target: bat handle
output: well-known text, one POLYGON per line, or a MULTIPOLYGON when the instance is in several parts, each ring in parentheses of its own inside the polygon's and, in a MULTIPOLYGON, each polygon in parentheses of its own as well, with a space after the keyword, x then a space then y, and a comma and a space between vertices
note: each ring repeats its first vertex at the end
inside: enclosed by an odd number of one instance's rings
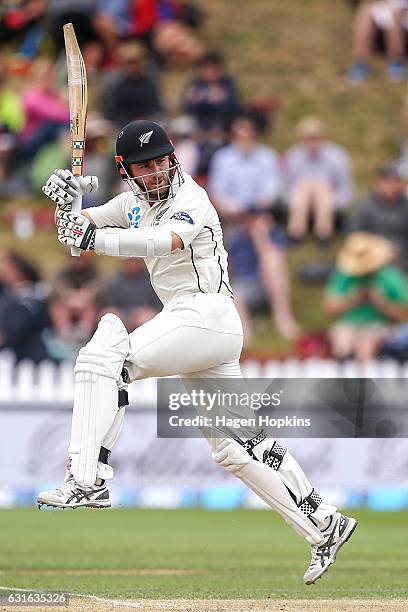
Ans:
MULTIPOLYGON (((72 212, 77 213, 81 213, 82 209, 82 194, 80 194, 73 200, 72 205, 72 212)), ((79 257, 81 253, 81 249, 77 247, 71 246, 71 256, 78 257, 79 257)))

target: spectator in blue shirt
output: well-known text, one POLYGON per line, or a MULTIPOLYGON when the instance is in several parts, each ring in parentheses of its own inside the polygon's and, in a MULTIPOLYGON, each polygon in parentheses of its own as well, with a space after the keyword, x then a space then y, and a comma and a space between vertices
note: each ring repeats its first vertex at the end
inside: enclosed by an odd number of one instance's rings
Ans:
POLYGON ((115 57, 117 48, 121 40, 130 36, 131 32, 130 15, 130 0, 97 0, 96 8, 93 19, 93 25, 104 44, 106 50, 110 55, 112 59, 115 57))
POLYGON ((288 233, 292 238, 297 239, 303 238, 308 231, 310 217, 314 222, 314 230, 318 239, 325 241, 330 238, 333 232, 336 215, 341 216, 350 203, 353 196, 353 186, 350 157, 345 149, 337 144, 324 139, 324 126, 319 119, 312 117, 307 117, 300 122, 297 129, 299 142, 286 152, 286 189, 285 198, 289 206, 288 225, 288 233))
POLYGON ((222 216, 238 218, 242 212, 257 208, 269 209, 277 202, 281 194, 282 182, 282 174, 278 154, 271 148, 261 143, 259 129, 256 121, 249 115, 236 117, 231 126, 231 143, 221 149, 213 156, 208 179, 208 187, 222 216))
POLYGON ((292 338, 298 335, 299 329, 292 312, 287 262, 281 235, 272 218, 270 211, 278 200, 281 190, 281 171, 277 152, 260 142, 260 132, 258 124, 251 115, 237 117, 233 122, 231 129, 231 144, 220 149, 213 157, 210 167, 208 187, 215 205, 220 213, 229 224, 226 235, 229 246, 232 270, 235 275, 235 293, 244 327, 245 342, 250 341, 251 329, 249 313, 264 304, 269 308, 277 329, 282 336, 292 338))

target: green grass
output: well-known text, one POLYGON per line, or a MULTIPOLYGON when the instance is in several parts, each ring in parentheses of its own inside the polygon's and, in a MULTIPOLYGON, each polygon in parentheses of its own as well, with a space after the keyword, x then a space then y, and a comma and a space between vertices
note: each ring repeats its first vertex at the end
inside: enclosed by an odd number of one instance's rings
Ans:
POLYGON ((39 511, 35 509, 0 510, 0 585, 23 588, 52 589, 117 598, 266 598, 406 598, 408 594, 407 576, 408 570, 408 513, 373 513, 365 510, 354 513, 360 521, 359 527, 349 544, 342 550, 334 567, 312 589, 303 586, 302 577, 309 560, 308 546, 300 539, 273 513, 261 511, 210 512, 196 509, 175 511, 122 509, 103 511, 86 510, 72 511, 39 511), (167 574, 156 570, 179 570, 167 574))

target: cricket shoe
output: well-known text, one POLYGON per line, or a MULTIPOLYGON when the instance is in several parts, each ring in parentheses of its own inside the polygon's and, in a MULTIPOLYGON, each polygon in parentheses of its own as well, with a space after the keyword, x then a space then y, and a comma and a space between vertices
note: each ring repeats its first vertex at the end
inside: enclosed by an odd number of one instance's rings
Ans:
POLYGON ((312 546, 312 554, 310 564, 304 575, 304 582, 308 585, 313 584, 317 580, 329 569, 330 565, 334 563, 338 551, 349 539, 357 526, 357 522, 354 518, 350 518, 337 512, 333 516, 330 524, 323 533, 325 540, 321 545, 312 546))
POLYGON ((41 492, 37 498, 38 507, 40 508, 44 505, 60 508, 77 508, 81 507, 104 508, 110 507, 109 491, 105 485, 97 485, 86 487, 79 485, 72 476, 62 485, 54 490, 41 492))

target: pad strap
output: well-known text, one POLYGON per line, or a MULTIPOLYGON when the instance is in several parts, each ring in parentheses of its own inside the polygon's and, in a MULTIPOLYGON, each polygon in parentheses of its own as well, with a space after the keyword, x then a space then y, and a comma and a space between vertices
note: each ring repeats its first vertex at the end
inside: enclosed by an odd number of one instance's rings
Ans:
POLYGON ((301 511, 307 516, 308 516, 316 511, 318 507, 322 502, 322 498, 313 488, 312 491, 298 506, 301 511))
POLYGON ((241 443, 243 447, 253 459, 257 460, 253 452, 253 449, 259 444, 266 439, 267 435, 263 430, 261 432, 251 439, 244 442, 237 440, 237 441, 241 443))
POLYGON ((122 370, 121 375, 122 379, 125 384, 130 384, 131 381, 130 380, 129 371, 124 367, 122 370))
POLYGON ((109 459, 111 452, 112 451, 108 449, 102 446, 101 445, 98 461, 104 464, 109 465, 109 459))
POLYGON ((124 388, 118 390, 118 407, 121 408, 129 405, 128 391, 124 388))
POLYGON ((277 471, 280 467, 287 449, 279 444, 278 442, 274 442, 274 443, 269 451, 265 451, 263 458, 264 463, 269 466, 273 469, 277 471))

